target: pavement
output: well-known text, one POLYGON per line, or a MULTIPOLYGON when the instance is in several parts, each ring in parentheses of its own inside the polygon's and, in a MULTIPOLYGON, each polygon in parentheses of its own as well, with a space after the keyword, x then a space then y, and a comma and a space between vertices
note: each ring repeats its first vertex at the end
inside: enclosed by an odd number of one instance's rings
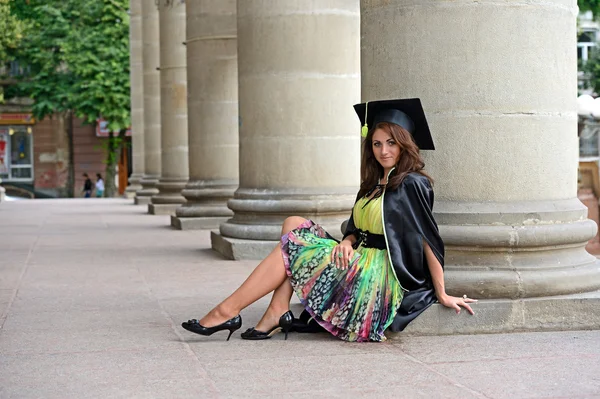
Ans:
MULTIPOLYGON (((209 231, 179 231, 171 229, 169 216, 146 215, 146 206, 134 206, 129 199, 73 199, 69 200, 31 200, 0 203, 0 398, 393 398, 600 398, 600 331, 586 331, 413 337, 398 335, 384 343, 345 343, 325 334, 293 334, 284 342, 282 333, 266 341, 241 341, 239 333, 257 322, 269 301, 267 297, 243 311, 244 326, 226 343, 226 331, 204 338, 181 329, 181 321, 200 317, 241 283, 257 262, 225 260, 210 249, 209 231)), ((291 308, 297 315, 301 308, 296 301, 291 308)))

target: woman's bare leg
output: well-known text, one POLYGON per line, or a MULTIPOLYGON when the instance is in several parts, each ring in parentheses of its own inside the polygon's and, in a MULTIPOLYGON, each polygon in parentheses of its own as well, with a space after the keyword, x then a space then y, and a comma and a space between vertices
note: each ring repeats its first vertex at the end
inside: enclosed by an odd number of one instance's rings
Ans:
MULTIPOLYGON (((213 309, 199 321, 202 326, 207 327, 211 327, 220 324, 229 319, 239 314, 243 309, 282 285, 287 279, 287 275, 285 269, 281 252, 281 244, 279 243, 267 257, 259 264, 245 281, 236 291, 213 309)), ((289 217, 284 222, 282 228, 282 234, 285 234, 303 223, 306 219, 299 217, 289 217)))
POLYGON ((287 277, 282 284, 274 291, 270 304, 259 322, 256 326, 255 329, 262 332, 266 332, 279 323, 279 318, 288 311, 291 297, 293 293, 293 289, 289 279, 287 277))

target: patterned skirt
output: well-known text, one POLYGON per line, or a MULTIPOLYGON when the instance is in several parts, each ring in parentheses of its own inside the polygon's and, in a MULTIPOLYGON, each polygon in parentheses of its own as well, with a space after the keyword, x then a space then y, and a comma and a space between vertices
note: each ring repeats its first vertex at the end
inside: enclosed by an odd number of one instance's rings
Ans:
POLYGON ((282 237, 282 252, 285 266, 293 288, 305 308, 320 325, 336 337, 348 341, 385 341, 384 331, 391 324, 402 299, 402 290, 390 266, 386 250, 358 247, 347 270, 338 269, 332 261, 331 251, 338 243, 320 226, 309 220, 282 237))

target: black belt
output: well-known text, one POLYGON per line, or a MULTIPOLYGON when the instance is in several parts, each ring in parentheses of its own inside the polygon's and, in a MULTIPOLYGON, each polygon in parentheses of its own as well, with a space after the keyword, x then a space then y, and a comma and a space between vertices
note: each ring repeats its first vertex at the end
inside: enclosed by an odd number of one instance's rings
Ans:
POLYGON ((365 231, 358 229, 355 232, 355 236, 357 237, 356 246, 357 247, 362 244, 363 247, 366 248, 387 249, 385 237, 383 234, 376 234, 365 231))

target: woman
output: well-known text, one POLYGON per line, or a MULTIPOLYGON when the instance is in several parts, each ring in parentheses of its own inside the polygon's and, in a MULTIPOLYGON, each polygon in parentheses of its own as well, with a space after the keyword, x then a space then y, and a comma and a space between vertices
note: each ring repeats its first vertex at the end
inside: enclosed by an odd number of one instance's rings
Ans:
POLYGON ((104 182, 102 178, 101 174, 97 173, 97 181, 95 184, 96 193, 96 197, 99 198, 103 197, 104 189, 104 182))
POLYGON ((202 335, 209 335, 222 330, 230 330, 228 338, 243 324, 239 311, 274 290, 270 304, 259 323, 242 334, 243 339, 265 339, 280 331, 284 331, 286 340, 294 320, 288 306, 294 290, 310 317, 331 334, 347 341, 384 341, 386 329, 400 330, 436 300, 458 312, 462 306, 473 314, 469 303, 476 302, 465 295, 461 298, 449 296, 445 292, 443 274, 443 243, 432 215, 433 195, 430 178, 423 170, 424 165, 417 144, 423 149, 433 149, 433 144, 419 99, 371 102, 354 106, 362 122, 364 139, 361 173, 362 183, 343 240, 338 243, 318 225, 301 217, 288 217, 282 225, 282 240, 234 293, 218 305, 200 320, 193 319, 182 323, 183 328, 202 335))

